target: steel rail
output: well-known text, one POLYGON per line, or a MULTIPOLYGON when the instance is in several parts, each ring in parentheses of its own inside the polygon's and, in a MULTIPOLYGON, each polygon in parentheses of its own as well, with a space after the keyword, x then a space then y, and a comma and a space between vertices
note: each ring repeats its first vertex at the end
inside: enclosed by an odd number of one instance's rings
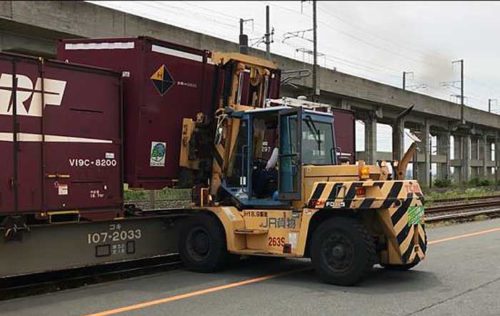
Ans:
POLYGON ((79 287, 91 284, 106 282, 148 274, 171 270, 181 266, 180 257, 176 254, 167 256, 116 263, 99 265, 81 268, 19 276, 0 278, 0 301, 14 298, 34 295, 79 287))
POLYGON ((473 200, 482 200, 496 198, 500 198, 500 195, 492 195, 488 196, 484 196, 468 197, 453 198, 439 199, 432 201, 435 203, 436 203, 457 202, 473 200))
POLYGON ((438 215, 430 216, 431 217, 426 216, 425 221, 426 223, 441 222, 449 220, 465 220, 472 219, 477 216, 487 216, 492 218, 500 216, 500 208, 495 208, 493 209, 487 209, 472 211, 464 211, 460 212, 446 213, 438 215))
POLYGON ((474 202, 457 204, 449 205, 442 205, 432 206, 425 209, 426 213, 452 212, 455 211, 473 209, 488 207, 500 207, 500 199, 492 199, 494 200, 486 201, 474 202))
POLYGON ((425 222, 437 222, 449 220, 469 220, 481 215, 489 217, 495 217, 500 216, 500 199, 494 197, 485 201, 482 199, 475 199, 478 200, 483 200, 483 201, 463 203, 459 204, 443 205, 433 206, 425 209, 425 222))

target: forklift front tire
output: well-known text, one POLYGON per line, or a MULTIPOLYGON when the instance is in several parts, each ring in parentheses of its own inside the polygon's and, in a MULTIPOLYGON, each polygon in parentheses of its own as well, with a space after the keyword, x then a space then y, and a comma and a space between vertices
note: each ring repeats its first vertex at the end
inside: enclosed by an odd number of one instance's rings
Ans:
POLYGON ((229 262, 231 262, 234 256, 227 251, 226 238, 224 230, 221 223, 215 218, 206 214, 200 214, 186 219, 181 225, 178 245, 180 257, 187 269, 199 272, 213 272, 218 271, 226 267, 229 262))

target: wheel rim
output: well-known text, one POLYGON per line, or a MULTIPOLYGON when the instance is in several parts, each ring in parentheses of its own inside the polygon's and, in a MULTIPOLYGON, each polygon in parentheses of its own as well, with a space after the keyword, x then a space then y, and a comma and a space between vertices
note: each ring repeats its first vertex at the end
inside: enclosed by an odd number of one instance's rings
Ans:
POLYGON ((190 231, 187 237, 187 249, 189 253, 192 258, 198 261, 205 259, 209 255, 210 249, 210 239, 208 231, 201 227, 196 227, 190 231))
POLYGON ((321 253, 325 260, 328 264, 329 268, 334 272, 344 272, 352 266, 354 254, 354 246, 351 241, 342 234, 338 232, 332 232, 324 241, 322 244, 321 253))

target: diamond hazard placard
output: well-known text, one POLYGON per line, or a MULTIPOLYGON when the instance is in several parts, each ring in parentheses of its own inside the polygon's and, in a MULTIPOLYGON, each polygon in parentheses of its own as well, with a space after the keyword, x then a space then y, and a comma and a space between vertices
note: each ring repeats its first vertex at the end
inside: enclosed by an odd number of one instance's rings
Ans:
POLYGON ((165 65, 161 65, 152 75, 150 78, 157 91, 163 96, 175 83, 175 82, 165 65))

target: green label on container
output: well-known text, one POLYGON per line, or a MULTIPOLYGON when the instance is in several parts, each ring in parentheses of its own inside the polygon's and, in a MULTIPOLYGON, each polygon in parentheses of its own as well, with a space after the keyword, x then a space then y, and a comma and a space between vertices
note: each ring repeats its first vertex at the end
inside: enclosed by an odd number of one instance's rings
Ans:
POLYGON ((165 165, 166 149, 166 143, 164 142, 152 142, 151 144, 150 161, 150 166, 153 167, 164 167, 165 165))
POLYGON ((424 206, 410 206, 408 210, 408 226, 419 224, 421 224, 423 221, 424 210, 424 206))

